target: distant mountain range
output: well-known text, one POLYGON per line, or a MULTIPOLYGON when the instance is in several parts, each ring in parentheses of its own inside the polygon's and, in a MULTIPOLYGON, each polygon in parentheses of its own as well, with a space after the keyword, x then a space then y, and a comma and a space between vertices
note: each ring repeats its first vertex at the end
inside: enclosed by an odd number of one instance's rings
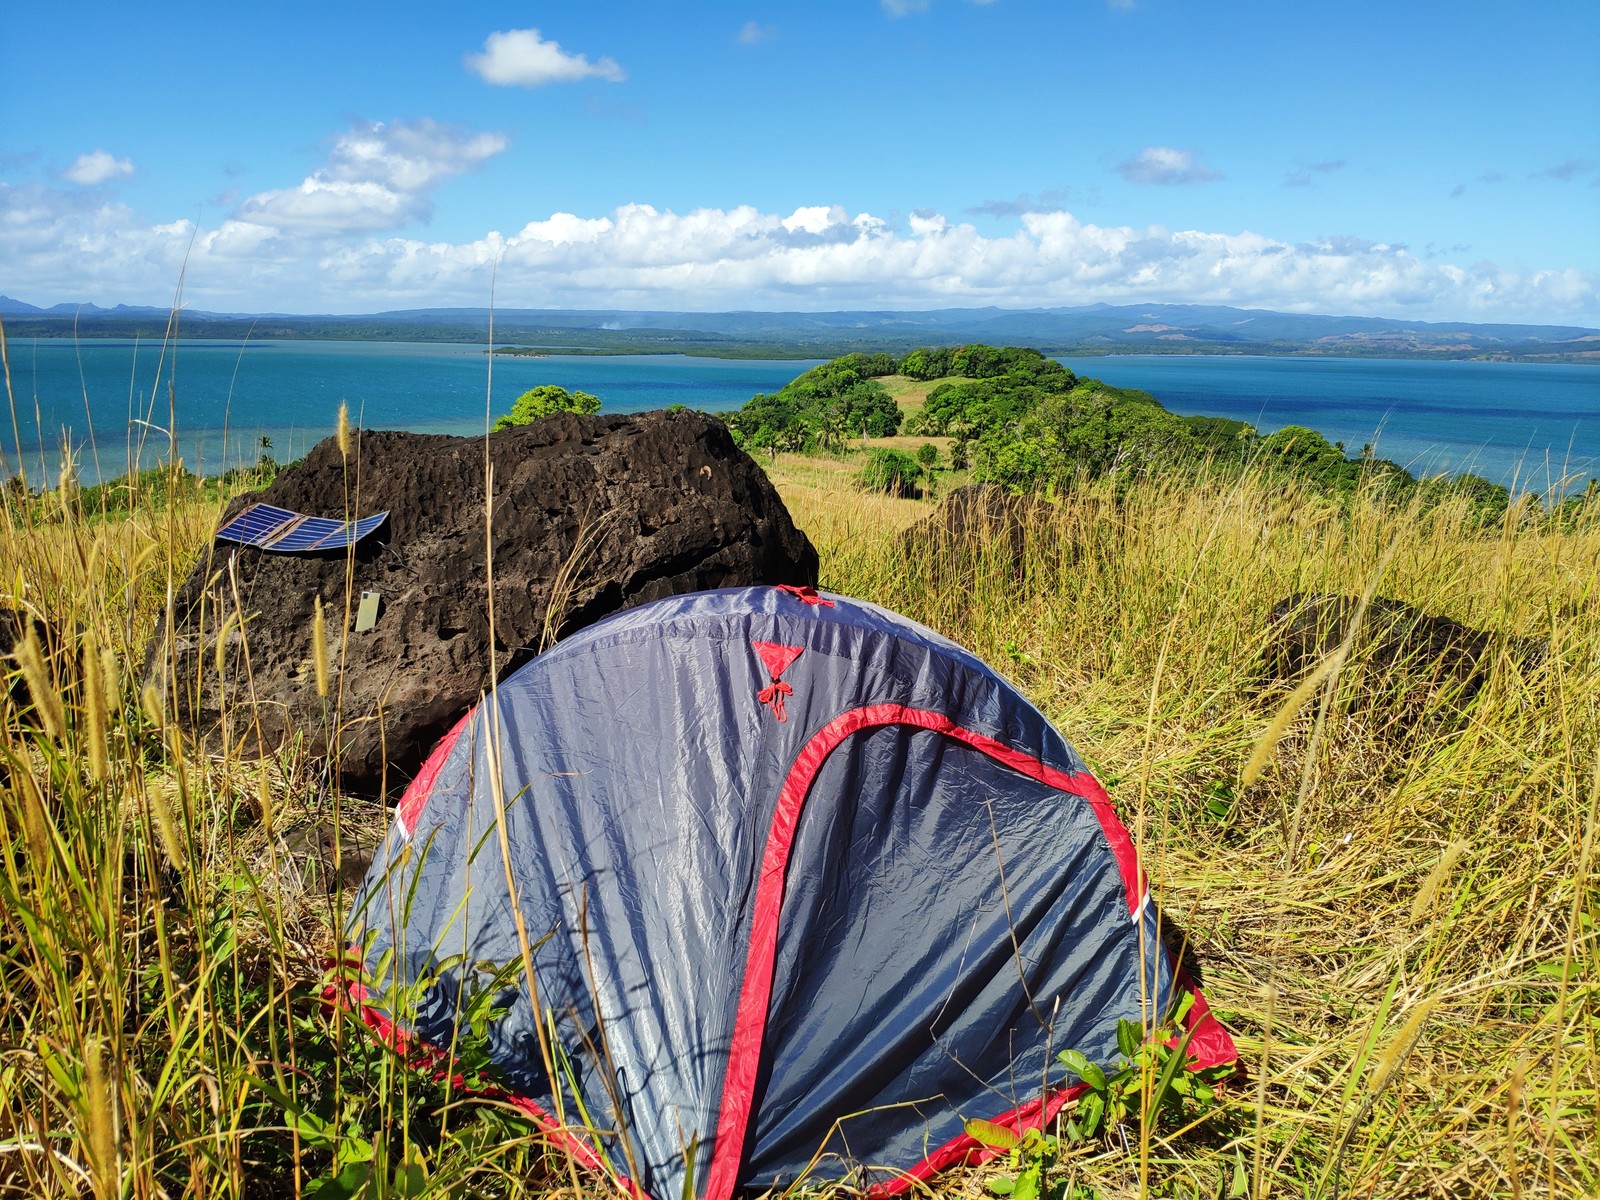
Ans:
MULTIPOLYGON (((1315 315, 1178 304, 1101 305, 1015 310, 994 307, 915 311, 763 312, 692 313, 655 311, 498 309, 493 315, 496 347, 559 353, 676 353, 722 357, 827 357, 853 350, 903 350, 923 345, 981 342, 1029 345, 1053 354, 1223 354, 1449 358, 1530 361, 1600 362, 1600 330, 1575 326, 1427 322, 1315 315)), ((359 315, 253 314, 182 311, 176 327, 188 339, 432 341, 482 341, 487 339, 489 311, 481 308, 430 308, 359 315)), ((162 337, 171 317, 167 308, 57 304, 45 309, 0 295, 0 314, 9 337, 162 337)))

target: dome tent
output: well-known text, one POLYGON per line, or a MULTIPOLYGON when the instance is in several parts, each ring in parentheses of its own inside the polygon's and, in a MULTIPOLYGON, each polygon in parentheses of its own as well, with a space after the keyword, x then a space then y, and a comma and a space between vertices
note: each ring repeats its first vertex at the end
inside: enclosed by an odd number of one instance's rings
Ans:
MULTIPOLYGON (((396 822, 355 904, 350 931, 369 978, 356 992, 369 1025, 446 1048, 471 997, 494 992, 486 1051, 512 1097, 549 1128, 555 1112, 584 1113, 607 1133, 566 1140, 657 1200, 692 1192, 709 1200, 861 1165, 880 1191, 894 1191, 970 1153, 965 1118, 1035 1123, 1058 1105, 1069 1082, 1054 1055, 1073 1047, 1102 1065, 1115 1061, 1118 1019, 1152 1022, 1189 985, 1158 942, 1158 919, 1126 831, 1075 751, 1012 686, 966 651, 911 621, 864 603, 789 587, 736 589, 671 598, 620 613, 567 639, 511 676, 442 742, 402 800, 396 822)), ((1233 1061, 1233 1045, 1196 993, 1189 1053, 1198 1067, 1233 1061)))

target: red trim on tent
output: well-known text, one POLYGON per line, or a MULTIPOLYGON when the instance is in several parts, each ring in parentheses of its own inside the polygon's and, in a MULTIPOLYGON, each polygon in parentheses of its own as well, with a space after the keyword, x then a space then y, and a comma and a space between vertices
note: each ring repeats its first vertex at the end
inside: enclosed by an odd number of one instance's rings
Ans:
POLYGON ((398 806, 398 819, 406 837, 410 838, 440 771, 464 728, 476 710, 468 710, 434 748, 402 796, 398 806))
POLYGON ((835 607, 834 601, 821 596, 817 589, 808 585, 785 585, 776 585, 777 590, 790 594, 808 605, 818 606, 835 607))
POLYGON ((1194 1030, 1188 1048, 1189 1068, 1202 1069, 1237 1062, 1238 1052, 1229 1034, 1212 1013, 1204 994, 1181 964, 1174 963, 1174 988, 1180 992, 1188 992, 1194 999, 1184 1019, 1185 1028, 1194 1030))
POLYGON ((893 703, 856 708, 840 715, 812 737, 800 751, 779 794, 758 878, 746 963, 719 1112, 714 1150, 703 1196, 707 1200, 730 1200, 737 1186, 768 1016, 782 902, 790 853, 804 801, 824 761, 846 739, 861 730, 890 725, 907 725, 937 732, 960 741, 1028 777, 1088 801, 1108 841, 1123 880, 1130 914, 1138 914, 1145 887, 1131 839, 1116 815, 1102 786, 1087 772, 1074 775, 1050 767, 987 736, 961 727, 944 714, 893 703))
MULTIPOLYGON (((651 1200, 633 1181, 617 1174, 592 1145, 573 1134, 540 1105, 529 1097, 491 1084, 479 1087, 470 1086, 447 1051, 402 1028, 382 1012, 368 1003, 370 992, 357 980, 329 983, 323 994, 325 1000, 351 1008, 377 1039, 394 1051, 412 1067, 425 1072, 439 1082, 447 1081, 459 1093, 509 1104, 528 1116, 555 1145, 568 1152, 586 1169, 597 1171, 616 1183, 624 1194, 640 1200, 651 1200)), ((359 964, 359 951, 352 947, 350 952, 359 964)))
MULTIPOLYGON (((977 1165, 1003 1155, 1008 1151, 987 1145, 963 1132, 932 1151, 920 1162, 890 1179, 867 1188, 864 1195, 873 1199, 905 1193, 918 1183, 929 1181, 941 1172, 958 1165, 977 1165)), ((991 1123, 1021 1134, 1030 1129, 1045 1129, 1063 1107, 1086 1091, 1087 1085, 1080 1083, 1053 1092, 989 1119, 991 1123)))

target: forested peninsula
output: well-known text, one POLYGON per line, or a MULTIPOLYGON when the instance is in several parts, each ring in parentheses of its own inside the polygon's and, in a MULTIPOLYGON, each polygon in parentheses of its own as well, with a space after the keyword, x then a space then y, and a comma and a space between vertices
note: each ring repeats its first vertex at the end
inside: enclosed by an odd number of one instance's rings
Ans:
POLYGON ((1237 472, 1248 468, 1295 478, 1346 498, 1361 489, 1402 504, 1415 500, 1431 505, 1459 496, 1486 522, 1500 518, 1510 503, 1508 488, 1471 473, 1423 479, 1364 445, 1353 453, 1308 427, 1291 425, 1264 435, 1248 423, 1222 417, 1175 415, 1148 392, 1112 386, 1076 373, 1034 348, 979 345, 922 347, 899 357, 886 353, 850 353, 808 370, 775 394, 757 395, 725 420, 745 448, 772 456, 781 451, 831 455, 854 443, 868 452, 860 481, 870 487, 910 494, 934 483, 941 470, 1021 492, 1066 490, 1080 480, 1115 475, 1129 480, 1181 467, 1237 472))

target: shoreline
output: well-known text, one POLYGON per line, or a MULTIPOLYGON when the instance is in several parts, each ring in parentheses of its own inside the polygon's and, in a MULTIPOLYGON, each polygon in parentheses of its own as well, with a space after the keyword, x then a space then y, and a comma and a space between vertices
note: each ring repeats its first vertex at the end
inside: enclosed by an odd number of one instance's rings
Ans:
MULTIPOLYGON (((81 479, 87 484, 126 473, 129 460, 121 393, 130 392, 130 366, 137 379, 140 409, 149 390, 164 393, 169 369, 178 383, 178 446, 186 465, 208 475, 256 463, 265 436, 274 459, 293 462, 330 431, 339 401, 348 400, 353 419, 369 427, 459 436, 480 436, 485 427, 485 365, 494 362, 492 408, 502 412, 525 387, 550 381, 600 394, 606 413, 637 412, 678 403, 725 417, 760 392, 773 392, 820 359, 748 360, 669 352, 576 354, 550 346, 498 346, 492 359, 480 343, 335 341, 184 341, 153 379, 162 348, 128 339, 103 339, 76 347, 59 340, 8 339, 18 415, 24 421, 23 462, 30 486, 55 481, 61 467, 60 435, 69 432, 81 479), (81 397, 91 398, 100 469, 96 466, 81 397), (29 390, 43 397, 43 438, 35 427, 29 390)), ((1286 425, 1304 425, 1353 450, 1366 442, 1419 476, 1475 473, 1520 493, 1569 495, 1600 470, 1590 395, 1600 394, 1599 363, 1546 371, 1557 364, 1444 365, 1414 358, 1363 358, 1319 356, 1114 353, 1088 356, 1047 355, 1113 386, 1147 391, 1175 415, 1242 419, 1266 433, 1286 425)), ((166 433, 147 433, 141 468, 166 455, 166 433)), ((6 436, 0 470, 12 468, 18 455, 13 438, 6 436)))
MULTIPOLYGON (((478 353, 523 358, 681 357, 733 362, 824 360, 850 353, 907 350, 922 346, 913 339, 820 340, 812 344, 787 341, 706 344, 687 339, 686 345, 663 345, 659 339, 641 339, 617 345, 485 345, 482 339, 447 337, 340 336, 330 331, 301 334, 218 332, 213 334, 185 328, 177 341, 216 347, 299 346, 326 343, 375 346, 475 347, 478 353)), ((1294 344, 1268 345, 1252 348, 1203 342, 1183 347, 1144 346, 1130 347, 1040 339, 1002 340, 993 344, 1029 344, 1052 358, 1266 359, 1294 361, 1363 361, 1492 363, 1527 366, 1600 366, 1600 351, 1538 353, 1483 350, 1421 349, 1385 345, 1359 349, 1324 349, 1294 344)), ((160 334, 144 336, 132 331, 28 330, 7 333, 8 342, 75 342, 85 346, 137 344, 159 348, 160 334)), ((978 342, 946 339, 928 343, 951 347, 978 342)))

